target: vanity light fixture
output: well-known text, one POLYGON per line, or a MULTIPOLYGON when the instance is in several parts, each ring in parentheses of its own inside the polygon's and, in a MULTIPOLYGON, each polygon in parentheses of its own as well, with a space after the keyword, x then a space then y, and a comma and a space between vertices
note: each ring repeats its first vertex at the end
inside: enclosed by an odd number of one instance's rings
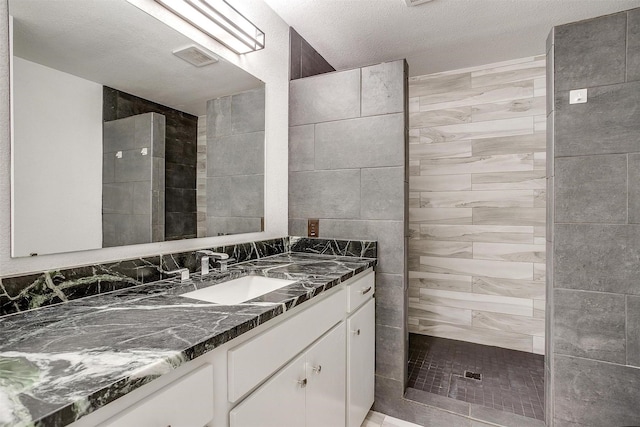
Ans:
POLYGON ((265 36, 263 32, 224 0, 154 0, 159 4, 196 28, 222 44, 237 54, 242 54, 263 49, 265 45, 265 36))

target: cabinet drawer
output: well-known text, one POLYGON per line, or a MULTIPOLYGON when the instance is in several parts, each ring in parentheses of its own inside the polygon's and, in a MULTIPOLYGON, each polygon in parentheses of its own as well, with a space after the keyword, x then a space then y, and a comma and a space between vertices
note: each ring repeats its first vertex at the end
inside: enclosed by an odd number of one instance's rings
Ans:
POLYGON ((228 351, 228 402, 235 402, 261 382, 272 374, 321 336, 333 326, 341 321, 344 315, 345 297, 346 291, 342 288, 322 301, 316 303, 293 317, 246 342, 228 351))
POLYGON ((213 366, 205 365, 183 378, 172 383, 127 409, 118 416, 100 425, 100 427, 165 427, 169 425, 173 427, 184 427, 203 426, 211 421, 213 417, 213 366))
POLYGON ((348 301, 347 310, 349 313, 353 312, 368 300, 375 293, 375 274, 373 271, 369 271, 349 284, 347 288, 348 296, 348 301))

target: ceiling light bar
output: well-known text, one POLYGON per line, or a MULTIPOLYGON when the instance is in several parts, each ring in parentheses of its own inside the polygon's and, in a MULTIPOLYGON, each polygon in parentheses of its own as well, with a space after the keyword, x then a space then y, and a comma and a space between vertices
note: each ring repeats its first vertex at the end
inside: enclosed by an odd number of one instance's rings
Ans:
POLYGON ((242 54, 263 49, 265 45, 265 36, 263 32, 224 0, 154 0, 158 3, 196 28, 222 44, 237 54, 242 54))

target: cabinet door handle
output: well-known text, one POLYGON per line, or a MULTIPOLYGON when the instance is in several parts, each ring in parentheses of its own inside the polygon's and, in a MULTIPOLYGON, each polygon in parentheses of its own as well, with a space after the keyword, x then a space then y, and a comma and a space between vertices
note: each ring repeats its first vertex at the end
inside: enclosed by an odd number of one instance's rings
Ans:
POLYGON ((320 365, 317 366, 312 368, 312 369, 315 373, 320 374, 322 370, 322 366, 320 365))
POLYGON ((296 382, 299 384, 301 388, 305 388, 307 384, 307 379, 305 378, 296 382))
POLYGON ((359 329, 355 330, 353 330, 352 333, 356 335, 360 335, 361 334, 361 330, 359 329))
POLYGON ((361 294, 364 295, 371 291, 372 289, 372 287, 370 286, 366 288, 364 288, 361 290, 361 294))

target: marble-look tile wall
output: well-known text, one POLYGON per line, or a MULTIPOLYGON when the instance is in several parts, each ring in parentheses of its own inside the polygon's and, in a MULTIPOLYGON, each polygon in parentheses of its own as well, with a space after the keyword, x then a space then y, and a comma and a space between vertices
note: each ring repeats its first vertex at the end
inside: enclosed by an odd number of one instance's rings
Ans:
POLYGON ((550 337, 546 362, 547 425, 568 426, 640 425, 640 284, 640 234, 638 204, 640 189, 640 8, 556 27, 548 38, 549 110, 548 187, 552 193, 549 198, 547 243, 550 255, 547 265, 547 276, 550 337), (569 91, 587 88, 587 103, 569 105, 569 91))
POLYGON ((544 354, 545 292, 545 60, 544 56, 409 78, 410 169, 409 250, 409 328, 411 332, 544 354))
POLYGON ((248 91, 212 100, 207 102, 206 151, 206 235, 212 236, 263 231, 264 203, 265 92, 263 87, 248 91))
POLYGON ((406 161, 406 63, 402 60, 352 70, 329 73, 291 81, 290 90, 289 185, 289 230, 292 235, 307 235, 307 219, 318 218, 320 238, 338 238, 369 239, 378 241, 378 259, 376 281, 376 407, 386 414, 398 415, 404 411, 403 395, 406 376, 406 276, 405 225, 407 200, 406 161))

